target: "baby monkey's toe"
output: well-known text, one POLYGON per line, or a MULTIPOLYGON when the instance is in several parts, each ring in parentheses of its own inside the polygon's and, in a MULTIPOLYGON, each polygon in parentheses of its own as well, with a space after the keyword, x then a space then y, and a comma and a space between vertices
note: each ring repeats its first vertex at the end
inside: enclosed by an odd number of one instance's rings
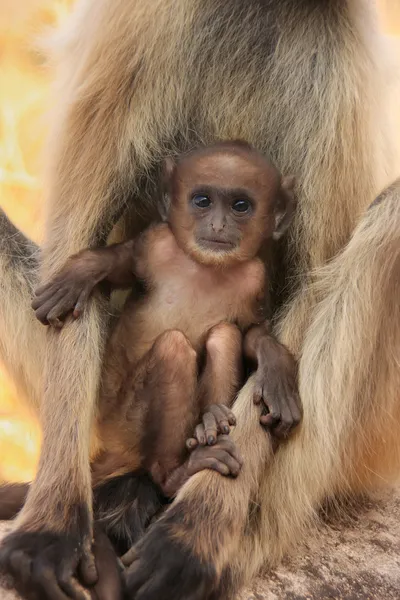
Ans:
POLYGON ((218 433, 226 435, 230 433, 230 427, 236 425, 236 420, 234 415, 228 407, 222 404, 210 404, 206 409, 203 415, 203 421, 207 443, 210 445, 214 444, 218 433))

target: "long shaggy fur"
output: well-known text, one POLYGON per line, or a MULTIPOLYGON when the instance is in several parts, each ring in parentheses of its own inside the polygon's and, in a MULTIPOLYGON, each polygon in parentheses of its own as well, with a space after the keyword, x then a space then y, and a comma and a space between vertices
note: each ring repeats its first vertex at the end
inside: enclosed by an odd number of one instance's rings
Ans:
MULTIPOLYGON (((395 473, 399 466, 399 355, 400 335, 399 302, 400 218, 399 185, 395 185, 378 204, 367 210, 377 193, 396 176, 396 143, 387 118, 390 83, 386 68, 384 42, 378 31, 374 3, 351 0, 228 0, 220 3, 213 0, 82 0, 56 44, 58 68, 53 134, 50 144, 46 238, 43 250, 43 277, 57 270, 71 253, 104 240, 121 212, 149 214, 161 158, 219 139, 244 138, 269 155, 283 174, 296 174, 299 208, 285 253, 288 301, 275 318, 280 337, 300 358, 300 386, 305 419, 299 433, 279 450, 272 464, 270 442, 258 424, 257 414, 251 406, 251 379, 237 400, 238 427, 235 434, 246 460, 243 474, 234 483, 209 473, 198 474, 182 490, 173 510, 182 506, 191 516, 192 529, 184 521, 177 535, 199 556, 210 557, 226 590, 234 591, 266 561, 275 562, 299 538, 327 495, 360 492, 395 473)), ((89 431, 94 409, 106 326, 104 309, 96 299, 82 322, 49 337, 43 410, 44 446, 38 475, 20 522, 33 529, 41 521, 61 530, 65 525, 52 516, 52 507, 61 499, 91 498, 88 463, 89 431)), ((7 339, 2 341, 2 352, 14 360, 12 324, 27 306, 28 292, 20 289, 9 276, 1 308, 7 311, 7 339)), ((36 337, 36 329, 25 319, 26 335, 36 337)), ((27 364, 32 362, 31 342, 25 342, 27 364)), ((26 366, 24 373, 35 377, 35 368, 26 366)))
POLYGON ((38 411, 42 390, 42 380, 41 373, 45 356, 45 337, 43 328, 37 323, 30 307, 33 288, 37 281, 39 250, 36 245, 25 237, 9 220, 0 208, 0 268, 1 290, 0 329, 0 356, 18 388, 18 392, 22 394, 38 411), (16 301, 19 309, 18 315, 15 314, 16 301))

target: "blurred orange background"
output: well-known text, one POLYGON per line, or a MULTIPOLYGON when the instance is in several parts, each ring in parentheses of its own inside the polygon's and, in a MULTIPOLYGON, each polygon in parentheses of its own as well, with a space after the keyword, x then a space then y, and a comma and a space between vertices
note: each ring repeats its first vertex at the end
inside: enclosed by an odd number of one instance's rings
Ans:
MULTIPOLYGON (((0 203, 15 224, 36 241, 40 241, 41 231, 41 197, 40 176, 42 168, 42 148, 46 133, 46 115, 50 74, 46 71, 44 58, 35 47, 35 41, 47 26, 61 23, 71 9, 74 0, 0 0, 0 203)), ((0 366, 0 480, 14 481, 31 479, 34 475, 40 442, 40 433, 37 423, 24 409, 11 383, 0 366)), ((400 0, 380 0, 378 4, 381 10, 382 26, 389 33, 400 35, 400 0)))

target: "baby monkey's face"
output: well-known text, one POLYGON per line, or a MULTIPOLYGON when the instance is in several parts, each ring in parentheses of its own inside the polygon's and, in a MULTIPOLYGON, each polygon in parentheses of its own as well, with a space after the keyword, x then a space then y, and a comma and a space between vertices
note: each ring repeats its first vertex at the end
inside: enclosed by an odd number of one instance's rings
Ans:
POLYGON ((254 151, 233 143, 231 146, 223 145, 191 154, 176 165, 172 173, 170 186, 171 202, 168 219, 178 244, 198 262, 223 266, 251 259, 257 255, 263 242, 272 237, 276 228, 278 213, 285 201, 285 194, 281 193, 281 178, 279 172, 263 157, 254 151))
POLYGON ((193 225, 193 241, 198 251, 203 255, 204 259, 223 261, 228 255, 245 258, 245 250, 246 242, 254 238, 257 246, 262 242, 261 232, 253 232, 250 223, 256 219, 257 208, 257 201, 247 189, 213 185, 205 182, 188 190, 186 201, 188 205, 187 210, 193 225))

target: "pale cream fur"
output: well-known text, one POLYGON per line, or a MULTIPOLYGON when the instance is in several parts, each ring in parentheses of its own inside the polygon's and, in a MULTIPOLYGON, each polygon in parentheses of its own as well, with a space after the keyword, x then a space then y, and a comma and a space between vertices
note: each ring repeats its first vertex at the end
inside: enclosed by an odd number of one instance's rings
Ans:
MULTIPOLYGON (((277 561, 300 538, 326 496, 363 491, 399 471, 399 343, 400 185, 391 188, 385 200, 365 212, 377 193, 399 173, 398 144, 387 116, 393 77, 387 68, 385 43, 377 27, 374 3, 352 0, 311 2, 278 2, 273 9, 278 38, 269 40, 261 2, 200 0, 87 0, 80 3, 70 23, 59 38, 57 98, 49 161, 47 234, 43 252, 43 275, 54 273, 71 253, 98 241, 99 228, 106 236, 118 212, 136 192, 137 211, 146 212, 158 162, 167 155, 216 139, 243 138, 269 154, 283 174, 296 174, 299 208, 291 236, 290 264, 294 295, 276 323, 281 338, 300 358, 300 391, 305 408, 301 430, 279 450, 271 466, 269 439, 258 425, 257 410, 251 407, 251 380, 240 395, 236 404, 238 423, 235 434, 245 459, 244 473, 234 483, 210 473, 200 473, 183 488, 176 502, 183 502, 197 528, 179 532, 185 541, 198 554, 211 558, 220 574, 229 563, 232 589, 236 589, 265 563, 277 561), (197 509, 202 501, 208 509, 205 515, 197 509), (225 524, 234 524, 232 534, 225 524)), ((32 529, 44 523, 61 530, 65 525, 51 516, 57 499, 91 498, 88 464, 90 424, 95 404, 105 326, 94 304, 84 320, 48 337, 47 382, 42 413, 44 441, 40 470, 19 522, 32 529)), ((13 362, 16 354, 12 337, 1 349, 13 362)), ((34 378, 29 344, 24 380, 34 378)), ((15 291, 16 301, 27 310, 28 292, 15 291)), ((26 319, 26 333, 36 336, 26 319)), ((13 333, 10 315, 6 331, 13 333)))

